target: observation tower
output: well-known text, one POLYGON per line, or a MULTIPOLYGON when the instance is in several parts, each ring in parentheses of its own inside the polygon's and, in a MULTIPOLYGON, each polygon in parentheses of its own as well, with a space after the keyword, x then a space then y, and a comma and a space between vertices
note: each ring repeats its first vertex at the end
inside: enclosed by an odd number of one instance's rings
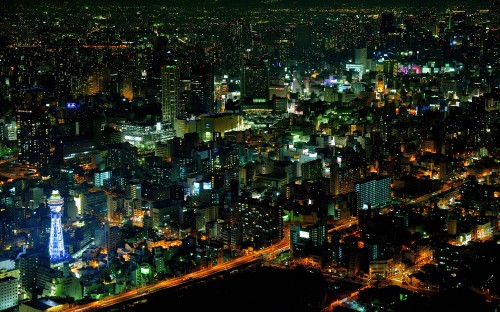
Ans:
POLYGON ((51 212, 51 224, 50 235, 49 254, 51 263, 58 263, 67 258, 64 247, 63 233, 62 228, 61 221, 62 211, 62 207, 64 203, 64 199, 60 195, 58 190, 53 190, 51 196, 47 201, 51 212))

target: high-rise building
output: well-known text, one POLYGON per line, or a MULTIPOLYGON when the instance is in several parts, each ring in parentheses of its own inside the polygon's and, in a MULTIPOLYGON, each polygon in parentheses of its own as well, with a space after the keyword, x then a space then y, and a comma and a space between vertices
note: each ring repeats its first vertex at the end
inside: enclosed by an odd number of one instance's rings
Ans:
POLYGON ((389 38, 390 34, 394 31, 394 13, 390 12, 385 12, 381 14, 380 27, 380 33, 379 31, 380 37, 380 46, 383 48, 387 48, 389 44, 389 38))
POLYGON ((321 178, 323 175, 323 163, 322 159, 314 159, 316 160, 309 161, 301 164, 302 178, 305 180, 309 179, 314 180, 321 178))
POLYGON ((91 69, 91 73, 88 78, 86 89, 86 94, 89 95, 96 94, 100 92, 109 92, 110 86, 111 72, 109 68, 102 64, 97 64, 91 69))
POLYGON ((269 100, 269 71, 268 67, 264 61, 261 59, 257 62, 253 62, 249 60, 246 60, 243 66, 242 74, 241 89, 241 96, 240 96, 243 101, 264 101, 264 102, 269 100))
POLYGON ((331 187, 330 185, 331 195, 336 196, 340 194, 346 194, 354 191, 354 185, 362 179, 362 167, 354 165, 350 166, 342 167, 337 163, 334 163, 331 168, 330 179, 331 187))
POLYGON ((38 270, 42 263, 48 261, 46 255, 39 252, 29 252, 19 256, 19 263, 18 263, 20 279, 20 285, 23 290, 31 293, 36 290, 36 275, 38 270))
POLYGON ((241 224, 242 241, 252 241, 256 246, 268 244, 275 239, 281 239, 283 236, 283 211, 273 206, 268 203, 264 203, 260 201, 243 199, 239 199, 234 204, 234 208, 238 213, 237 223, 241 224))
POLYGON ((17 307, 18 301, 18 288, 17 290, 18 283, 18 279, 13 277, 6 277, 0 279, 0 312, 12 308, 17 307))
POLYGON ((50 231, 49 254, 51 263, 56 263, 61 261, 67 258, 64 247, 64 243, 62 227, 61 221, 62 211, 62 207, 64 203, 63 199, 60 195, 58 190, 53 190, 51 197, 47 200, 51 213, 51 227, 50 231))
POLYGON ((361 70, 360 75, 361 77, 364 73, 367 67, 367 48, 365 47, 363 48, 361 48, 355 49, 355 64, 357 64, 361 65, 361 70))
POLYGON ((305 250, 307 246, 322 246, 326 241, 326 225, 320 222, 315 224, 303 225, 299 224, 290 226, 290 236, 292 247, 295 252, 299 253, 305 250))
POLYGON ((383 94, 385 91, 385 78, 383 73, 378 73, 376 77, 376 92, 380 94, 383 94))
POLYGON ((466 23, 467 15, 465 11, 451 11, 449 16, 448 27, 450 29, 457 32, 461 32, 465 27, 466 23))
POLYGON ((187 112, 197 115, 205 113, 215 113, 214 88, 214 82, 213 65, 209 63, 203 63, 194 67, 191 74, 191 95, 190 104, 187 112))
POLYGON ((104 187, 106 183, 110 180, 112 175, 112 171, 107 170, 105 171, 95 172, 94 175, 94 186, 97 187, 104 187))
POLYGON ((142 190, 141 183, 137 180, 133 180, 135 181, 131 181, 125 185, 125 192, 127 197, 133 199, 142 199, 142 190))
POLYGON ((312 44, 313 34, 313 29, 312 25, 307 22, 296 25, 294 33, 294 40, 295 56, 297 63, 299 67, 308 68, 311 64, 311 52, 310 52, 312 44))
POLYGON ((359 211, 358 209, 358 226, 361 231, 363 231, 366 227, 368 223, 371 218, 372 213, 371 206, 370 204, 363 204, 363 205, 359 211))
POLYGON ((382 177, 368 178, 359 182, 355 184, 355 191, 357 194, 357 204, 358 212, 365 204, 369 205, 372 209, 381 207, 391 201, 390 194, 390 185, 391 179, 387 176, 380 176, 382 177))
POLYGON ((49 161, 50 144, 49 139, 49 117, 48 110, 41 105, 33 103, 23 103, 16 109, 17 131, 18 148, 19 150, 18 158, 20 162, 30 167, 31 168, 39 170, 47 168, 49 161))
POLYGON ((36 188, 30 188, 28 193, 29 207, 30 209, 34 209, 33 210, 38 208, 41 202, 44 195, 43 192, 43 188, 39 187, 34 187, 36 188))
MULTIPOLYGON (((0 258, 0 279, 2 279, 8 277, 12 277, 16 279, 18 279, 20 275, 20 272, 19 268, 16 268, 16 264, 14 260, 4 258, 0 258)), ((25 248, 24 251, 25 253, 25 248)))
POLYGON ((0 312, 11 308, 17 306, 18 302, 18 286, 20 283, 19 276, 20 278, 20 269, 16 267, 15 261, 8 259, 0 259, 0 312))
POLYGON ((161 77, 161 71, 160 73, 161 66, 172 63, 174 58, 174 51, 173 51, 169 36, 161 35, 155 38, 154 45, 153 61, 152 66, 151 75, 157 79, 161 77))
POLYGON ((179 106, 180 100, 179 94, 180 74, 180 70, 178 66, 174 65, 164 65, 161 69, 162 91, 162 123, 169 124, 173 127, 174 122, 176 118, 179 106))
POLYGON ((138 148, 127 142, 120 142, 114 144, 108 145, 108 150, 107 163, 108 167, 112 170, 123 170, 129 172, 134 169, 137 164, 138 158, 138 148))
POLYGON ((357 64, 361 64, 366 66, 367 58, 367 48, 365 47, 363 48, 359 48, 355 49, 355 63, 357 64))
POLYGON ((43 291, 44 287, 48 282, 49 284, 55 279, 61 276, 62 272, 57 268, 46 263, 43 263, 38 269, 36 273, 36 284, 37 292, 43 291))

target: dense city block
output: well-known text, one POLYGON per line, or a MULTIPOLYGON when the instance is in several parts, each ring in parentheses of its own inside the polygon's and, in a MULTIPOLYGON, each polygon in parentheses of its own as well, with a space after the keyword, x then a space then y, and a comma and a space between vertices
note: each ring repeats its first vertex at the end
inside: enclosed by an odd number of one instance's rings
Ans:
POLYGON ((78 0, 69 2, 24 0, 0 5, 0 311, 144 311, 160 304, 173 311, 210 309, 221 311, 493 311, 499 310, 500 197, 500 6, 497 1, 414 3, 407 1, 247 1, 120 1, 78 0))

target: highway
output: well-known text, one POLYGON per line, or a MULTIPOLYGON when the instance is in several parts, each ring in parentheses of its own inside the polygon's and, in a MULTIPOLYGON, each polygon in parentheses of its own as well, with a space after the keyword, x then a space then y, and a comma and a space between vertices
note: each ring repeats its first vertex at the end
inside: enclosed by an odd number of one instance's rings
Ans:
MULTIPOLYGON (((80 312, 111 308, 127 302, 139 301, 149 294, 188 284, 192 282, 220 274, 224 272, 233 270, 241 266, 251 264, 255 262, 268 259, 276 256, 281 253, 290 249, 290 240, 288 226, 284 230, 285 236, 280 242, 264 249, 256 251, 252 254, 238 257, 226 262, 185 275, 161 281, 156 284, 143 287, 125 292, 121 294, 104 298, 100 300, 86 304, 71 307, 66 311, 71 311, 80 312)), ((358 224, 358 218, 353 217, 346 220, 340 221, 332 228, 328 230, 329 233, 349 228, 358 224)), ((451 189, 443 189, 438 191, 424 195, 402 204, 403 205, 414 204, 428 200, 432 197, 437 196, 451 189)), ((359 289, 348 298, 333 303, 329 308, 344 304, 348 300, 353 299, 359 293, 359 289)), ((389 212, 389 209, 382 208, 384 214, 389 212)), ((455 188, 461 184, 452 186, 455 188)))
MULTIPOLYGON (((438 190, 437 191, 425 194, 410 200, 399 204, 401 207, 412 204, 418 204, 429 200, 434 197, 438 196, 451 191, 460 187, 463 183, 462 181, 456 181, 451 184, 452 185, 445 184, 442 189, 438 190)), ((392 205, 379 209, 379 214, 385 215, 386 214, 393 211, 394 207, 392 205)))
MULTIPOLYGON (((405 206, 411 204, 416 204, 424 202, 430 200, 431 198, 444 194, 442 193, 450 192, 454 189, 459 188, 462 184, 461 180, 453 183, 451 187, 445 187, 437 191, 423 195, 405 202, 398 205, 405 206)), ((349 219, 336 221, 334 223, 334 227, 328 230, 328 234, 336 231, 343 230, 349 228, 358 224, 358 218, 354 217, 350 217, 349 219)), ((384 207, 376 210, 379 214, 384 215, 389 213, 394 210, 394 205, 389 205, 391 206, 384 207)))
POLYGON ((191 283, 195 281, 217 275, 225 271, 230 271, 244 265, 247 265, 262 260, 267 257, 276 255, 290 249, 290 239, 287 230, 285 237, 278 243, 264 249, 256 251, 252 254, 238 257, 226 262, 185 275, 164 280, 152 285, 146 286, 122 293, 118 295, 108 297, 87 304, 69 307, 66 311, 82 312, 87 311, 93 311, 101 309, 107 309, 118 306, 126 302, 142 300, 146 296, 152 293, 167 290, 170 288, 176 287, 191 283))
POLYGON ((336 231, 343 230, 349 228, 358 224, 358 218, 354 217, 349 217, 351 218, 344 220, 338 220, 334 227, 328 230, 328 233, 331 233, 336 231))

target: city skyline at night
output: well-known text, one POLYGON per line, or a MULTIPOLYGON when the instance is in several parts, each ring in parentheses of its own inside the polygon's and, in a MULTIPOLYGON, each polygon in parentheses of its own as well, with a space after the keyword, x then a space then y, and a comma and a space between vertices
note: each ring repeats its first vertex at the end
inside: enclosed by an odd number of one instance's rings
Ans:
POLYGON ((23 0, 0 4, 0 310, 12 312, 56 310, 71 311, 147 310, 160 306, 173 310, 268 311, 497 311, 500 307, 498 266, 500 258, 500 16, 498 1, 363 1, 199 0, 190 1, 142 0, 77 0, 72 2, 23 0))

